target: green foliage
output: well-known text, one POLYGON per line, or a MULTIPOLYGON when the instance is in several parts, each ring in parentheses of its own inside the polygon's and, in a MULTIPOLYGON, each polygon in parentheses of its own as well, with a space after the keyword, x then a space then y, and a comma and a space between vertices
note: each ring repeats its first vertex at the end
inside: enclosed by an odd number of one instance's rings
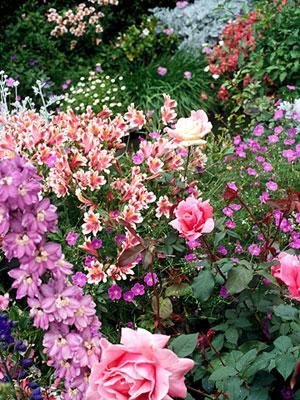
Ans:
POLYGON ((157 110, 161 105, 161 94, 166 93, 178 101, 178 115, 183 116, 188 116, 191 110, 196 110, 201 108, 207 111, 213 109, 215 103, 211 95, 210 80, 209 74, 203 70, 206 62, 204 58, 196 59, 193 55, 181 52, 173 56, 165 55, 147 65, 137 64, 127 69, 123 76, 127 89, 127 93, 130 99, 141 108, 146 111, 157 110), (164 76, 160 76, 157 71, 159 66, 167 68, 167 72, 164 76), (184 79, 184 71, 189 71, 193 74, 191 80, 184 79))
POLYGON ((119 40, 118 47, 125 55, 130 62, 139 62, 147 64, 152 60, 160 56, 162 52, 171 54, 176 49, 177 43, 177 38, 176 34, 168 35, 156 32, 157 24, 157 19, 153 17, 152 18, 146 17, 139 26, 133 25, 129 27, 119 40))

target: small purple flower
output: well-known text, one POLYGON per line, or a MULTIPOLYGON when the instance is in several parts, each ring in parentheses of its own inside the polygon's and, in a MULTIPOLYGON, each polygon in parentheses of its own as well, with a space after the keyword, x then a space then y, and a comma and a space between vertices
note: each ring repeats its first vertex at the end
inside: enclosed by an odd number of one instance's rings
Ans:
POLYGON ((281 109, 279 109, 275 111, 274 118, 272 119, 277 120, 278 120, 282 118, 284 114, 284 111, 281 109))
POLYGON ((235 222, 231 220, 227 220, 225 224, 226 228, 230 229, 234 229, 236 228, 236 224, 235 222))
POLYGON ((144 283, 145 282, 147 286, 152 286, 158 282, 158 279, 156 273, 153 273, 149 272, 145 275, 144 279, 144 283))
POLYGON ((133 155, 132 159, 134 164, 138 165, 142 164, 143 160, 144 162, 144 157, 142 153, 137 153, 133 155))
POLYGON ((189 71, 185 71, 183 75, 184 77, 184 79, 189 80, 193 79, 192 78, 192 73, 189 71))
POLYGON ((186 261, 191 261, 195 260, 196 257, 195 254, 191 253, 186 255, 184 256, 186 257, 184 257, 186 261))
POLYGON ((134 325, 133 324, 130 320, 127 324, 127 327, 131 329, 132 329, 134 325))
POLYGON ((257 137, 261 136, 264 132, 264 127, 262 125, 259 125, 255 126, 255 127, 253 131, 253 135, 257 136, 257 137))
POLYGON ((262 156, 256 156, 255 158, 258 162, 262 162, 261 163, 265 161, 265 158, 262 156))
POLYGON ((184 8, 189 5, 188 1, 177 1, 176 3, 176 7, 180 9, 184 8))
POLYGON ((230 218, 231 217, 233 216, 234 212, 230 207, 224 207, 222 210, 223 214, 230 218))
POLYGON ((226 248, 224 247, 226 246, 219 246, 217 250, 219 254, 223 255, 224 256, 228 254, 226 253, 228 253, 226 248))
POLYGON ((93 239, 91 243, 92 248, 96 250, 102 247, 103 243, 101 239, 93 239))
POLYGON ((229 295, 229 293, 227 289, 223 286, 222 286, 220 290, 219 295, 224 298, 227 298, 229 295))
POLYGON ((255 256, 259 256, 259 255, 261 251, 261 249, 255 244, 253 244, 248 247, 248 251, 251 255, 255 256))
POLYGON ((162 31, 168 36, 172 35, 174 33, 174 29, 170 27, 167 28, 162 31))
POLYGON ((134 291, 128 290, 130 291, 126 291, 123 295, 123 299, 127 302, 133 302, 135 296, 133 292, 134 291))
POLYGON ((273 181, 270 181, 266 183, 267 190, 268 188, 271 191, 275 191, 279 188, 278 187, 277 183, 273 181))
POLYGON ((71 246, 75 245, 78 239, 78 234, 75 232, 68 232, 67 236, 66 237, 66 242, 67 242, 69 246, 71 246))
POLYGON ((268 137, 268 141, 271 143, 275 143, 279 141, 279 140, 278 136, 274 134, 275 135, 269 135, 268 137))
POLYGON ((261 202, 262 203, 266 203, 269 198, 269 193, 267 192, 263 192, 259 197, 259 198, 261 202))
POLYGON ((264 170, 264 171, 269 172, 273 170, 273 168, 271 164, 267 162, 264 162, 262 165, 262 166, 264 170))
POLYGON ((274 133, 278 135, 279 134, 283 131, 283 127, 279 125, 280 126, 276 126, 274 129, 274 133))
POLYGON ((90 255, 89 255, 85 257, 85 259, 84 263, 86 267, 91 267, 92 262, 96 260, 96 258, 90 255))
POLYGON ((283 150, 282 155, 285 159, 286 157, 289 163, 295 161, 297 158, 296 152, 294 150, 290 149, 286 150, 283 150))
POLYGON ((131 289, 131 290, 135 296, 140 296, 145 294, 145 289, 144 285, 140 284, 141 283, 136 283, 131 289))
POLYGON ((247 171, 248 175, 252 176, 256 176, 257 175, 257 171, 256 170, 252 168, 248 168, 247 171))
POLYGON ((229 206, 232 210, 237 211, 239 211, 241 209, 241 205, 239 204, 233 203, 229 206))
POLYGON ((238 189, 234 182, 228 182, 227 185, 229 188, 235 191, 238 191, 238 189))
POLYGON ((197 240, 191 240, 187 242, 187 246, 192 250, 198 248, 200 246, 200 242, 197 240))
POLYGON ((157 73, 161 76, 162 76, 166 75, 167 71, 167 68, 160 66, 157 68, 157 73))
POLYGON ((237 254, 241 254, 243 252, 243 248, 239 240, 238 242, 237 240, 236 244, 235 251, 237 254))
POLYGON ((267 278, 263 278, 263 283, 267 286, 269 286, 271 283, 269 279, 267 278))
POLYGON ((52 167, 55 166, 57 159, 56 155, 49 155, 49 156, 45 162, 45 163, 48 167, 52 167))
POLYGON ((117 234, 115 237, 115 241, 118 246, 120 246, 124 241, 125 239, 126 241, 126 236, 122 234, 117 234))
POLYGON ((287 88, 290 90, 296 90, 296 86, 292 85, 287 85, 287 88))
POLYGON ((119 285, 115 284, 108 289, 108 294, 110 299, 113 300, 119 300, 122 296, 122 289, 119 285))
POLYGON ((149 136, 153 138, 158 139, 161 137, 159 133, 157 132, 151 132, 150 131, 149 136))
POLYGON ((10 77, 6 79, 5 82, 7 87, 14 87, 17 81, 16 81, 11 77, 10 77))
POLYGON ((80 287, 84 287, 86 285, 87 279, 87 278, 85 274, 81 272, 77 272, 76 274, 72 276, 72 280, 73 284, 80 287))

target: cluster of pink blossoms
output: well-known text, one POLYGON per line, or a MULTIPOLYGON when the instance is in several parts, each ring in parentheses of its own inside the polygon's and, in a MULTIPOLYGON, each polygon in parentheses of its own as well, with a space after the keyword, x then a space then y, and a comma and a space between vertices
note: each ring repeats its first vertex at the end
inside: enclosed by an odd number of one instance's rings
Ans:
POLYGON ((63 396, 63 400, 81 400, 86 389, 87 378, 89 374, 91 365, 98 360, 100 349, 99 344, 100 336, 98 332, 100 323, 96 315, 95 304, 90 296, 84 294, 81 288, 71 285, 67 277, 72 271, 72 265, 65 260, 60 245, 46 240, 46 232, 55 232, 57 221, 56 209, 47 198, 42 198, 40 194, 42 188, 41 179, 37 174, 36 169, 19 156, 0 161, 0 234, 3 238, 2 247, 7 260, 17 259, 20 267, 10 270, 9 274, 14 280, 12 287, 17 290, 16 298, 20 299, 26 296, 34 326, 47 331, 43 342, 48 359, 48 365, 55 367, 56 383, 63 382, 66 390, 63 396))
MULTIPOLYGON (((76 38, 84 36, 90 28, 94 29, 96 34, 100 34, 103 30, 99 20, 104 17, 103 13, 99 11, 98 12, 94 6, 88 6, 84 3, 80 3, 74 10, 70 9, 66 11, 61 15, 53 8, 49 9, 47 13, 48 22, 53 22, 57 25, 51 30, 51 35, 55 37, 61 36, 69 33, 76 38)), ((96 3, 99 5, 106 5, 110 4, 115 5, 119 4, 117 0, 88 0, 92 3, 96 3)), ((71 43, 72 49, 77 44, 76 40, 71 43)), ((100 43, 100 38, 97 38, 96 43, 100 43)))

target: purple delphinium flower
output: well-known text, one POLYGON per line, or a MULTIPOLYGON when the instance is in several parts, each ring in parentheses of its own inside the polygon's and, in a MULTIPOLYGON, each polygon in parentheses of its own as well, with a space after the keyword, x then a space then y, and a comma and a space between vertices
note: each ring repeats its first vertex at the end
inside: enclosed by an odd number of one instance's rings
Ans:
POLYGON ((255 244, 253 244, 248 247, 248 251, 251 255, 255 256, 259 256, 261 252, 261 249, 255 244))
POLYGON ((91 243, 92 248, 96 250, 101 248, 103 244, 102 240, 100 239, 93 239, 91 243))
POLYGON ((87 279, 87 278, 85 274, 81 272, 77 272, 76 274, 72 276, 72 280, 73 284, 80 287, 84 287, 86 285, 87 279))
POLYGON ((78 239, 78 234, 75 232, 68 232, 67 236, 66 237, 66 242, 67 242, 69 246, 71 246, 75 245, 78 239))

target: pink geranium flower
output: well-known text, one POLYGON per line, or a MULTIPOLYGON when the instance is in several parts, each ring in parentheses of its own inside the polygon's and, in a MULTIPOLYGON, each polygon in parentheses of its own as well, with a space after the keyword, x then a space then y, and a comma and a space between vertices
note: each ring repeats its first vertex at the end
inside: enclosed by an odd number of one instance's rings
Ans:
POLYGON ((159 334, 153 334, 143 329, 134 330, 127 328, 122 328, 121 345, 116 345, 112 344, 105 339, 100 340, 102 351, 101 361, 93 365, 87 392, 86 400, 102 400, 128 398, 135 399, 142 398, 154 400, 169 400, 172 398, 186 398, 187 390, 184 381, 184 375, 193 368, 194 364, 192 360, 184 358, 179 358, 170 350, 164 348, 171 337, 159 334))
POLYGON ((201 236, 201 234, 206 233, 210 233, 214 228, 214 221, 212 217, 213 213, 213 208, 207 201, 203 201, 192 197, 188 197, 187 199, 180 202, 176 208, 175 213, 176 219, 170 222, 170 225, 174 228, 178 230, 181 234, 180 236, 185 238, 188 240, 194 240, 201 236))

